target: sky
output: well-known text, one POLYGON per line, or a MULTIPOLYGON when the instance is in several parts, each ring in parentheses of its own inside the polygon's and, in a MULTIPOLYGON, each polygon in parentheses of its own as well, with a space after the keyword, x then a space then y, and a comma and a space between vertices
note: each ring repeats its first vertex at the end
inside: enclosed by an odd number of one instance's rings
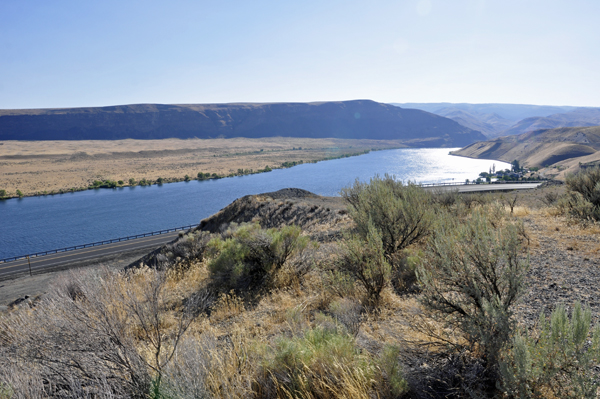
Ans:
POLYGON ((366 1, 290 0, 140 1, 118 0, 87 1, 75 0, 1 0, 0 5, 0 109, 82 107, 142 103, 183 104, 194 103, 331 101, 365 99, 388 103, 429 102, 508 103, 600 107, 600 0, 372 0, 366 1))

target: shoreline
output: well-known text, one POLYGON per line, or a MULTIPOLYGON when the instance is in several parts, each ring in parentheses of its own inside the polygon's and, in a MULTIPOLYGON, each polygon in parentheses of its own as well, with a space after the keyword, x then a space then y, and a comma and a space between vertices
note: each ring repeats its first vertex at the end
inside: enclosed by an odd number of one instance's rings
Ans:
POLYGON ((262 173, 275 169, 291 167, 303 163, 311 163, 363 154, 371 151, 408 147, 405 143, 393 140, 347 139, 317 139, 276 137, 264 139, 190 139, 87 141, 66 141, 30 142, 10 141, 0 142, 0 198, 7 199, 59 194, 98 188, 112 188, 196 180, 203 180, 262 173))
POLYGON ((80 187, 73 187, 69 189, 62 189, 57 192, 37 193, 0 197, 0 201, 15 199, 19 200, 28 197, 38 197, 52 195, 59 195, 98 189, 115 189, 130 187, 160 185, 183 182, 194 181, 217 180, 229 178, 270 172, 277 169, 286 169, 307 163, 315 163, 357 156, 365 155, 371 152, 378 151, 398 149, 410 147, 394 147, 392 148, 375 148, 353 153, 347 153, 321 159, 305 161, 301 160, 299 161, 285 162, 278 166, 271 167, 267 165, 266 168, 257 170, 249 169, 238 170, 238 172, 227 175, 216 175, 216 173, 211 174, 207 172, 208 177, 200 177, 192 178, 186 175, 182 178, 158 178, 162 181, 151 181, 143 179, 135 184, 119 184, 119 182, 109 181, 97 181, 102 184, 96 186, 80 187), (116 183, 116 185, 108 187, 109 183, 116 183))

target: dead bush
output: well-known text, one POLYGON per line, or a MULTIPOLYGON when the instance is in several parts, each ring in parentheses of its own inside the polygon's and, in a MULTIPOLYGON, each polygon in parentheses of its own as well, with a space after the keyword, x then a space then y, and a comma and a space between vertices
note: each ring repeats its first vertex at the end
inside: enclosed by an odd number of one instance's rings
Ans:
MULTIPOLYGON (((41 302, 30 312, 16 312, 0 321, 0 330, 4 331, 0 338, 0 345, 2 353, 0 369, 11 374, 20 374, 22 382, 42 389, 42 397, 75 397, 90 396, 124 398, 143 398, 149 390, 150 378, 144 361, 137 351, 129 330, 129 321, 122 309, 113 278, 108 273, 94 277, 74 276, 41 302), (77 286, 77 295, 73 296, 72 286, 77 286)), ((22 385, 14 388, 28 392, 22 385)))

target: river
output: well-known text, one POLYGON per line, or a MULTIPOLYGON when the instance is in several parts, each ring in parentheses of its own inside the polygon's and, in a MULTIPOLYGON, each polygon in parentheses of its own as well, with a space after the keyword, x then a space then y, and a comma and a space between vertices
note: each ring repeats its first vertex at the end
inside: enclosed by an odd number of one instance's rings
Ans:
POLYGON ((300 165, 287 169, 277 169, 267 173, 205 181, 192 181, 140 187, 128 187, 113 189, 101 189, 47 196, 30 197, 0 201, 0 259, 37 252, 197 223, 202 219, 213 214, 241 196, 274 191, 288 187, 302 188, 317 194, 329 196, 338 195, 340 189, 351 184, 356 178, 365 181, 377 174, 393 173, 399 180, 423 183, 448 182, 460 182, 477 178, 480 172, 487 171, 494 163, 497 169, 510 168, 509 164, 497 161, 480 160, 451 156, 448 148, 437 149, 404 149, 377 151, 360 156, 300 165))

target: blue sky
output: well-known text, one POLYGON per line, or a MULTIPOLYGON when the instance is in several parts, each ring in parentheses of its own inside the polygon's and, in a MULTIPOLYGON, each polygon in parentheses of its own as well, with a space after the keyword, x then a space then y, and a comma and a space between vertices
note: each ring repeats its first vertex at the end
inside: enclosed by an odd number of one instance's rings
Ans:
POLYGON ((589 106, 600 106, 600 1, 594 0, 482 0, 260 1, 126 1, 1 0, 0 5, 0 105, 1 109, 94 106, 139 103, 195 103, 312 101, 366 99, 384 102, 427 102, 514 103, 589 106))

